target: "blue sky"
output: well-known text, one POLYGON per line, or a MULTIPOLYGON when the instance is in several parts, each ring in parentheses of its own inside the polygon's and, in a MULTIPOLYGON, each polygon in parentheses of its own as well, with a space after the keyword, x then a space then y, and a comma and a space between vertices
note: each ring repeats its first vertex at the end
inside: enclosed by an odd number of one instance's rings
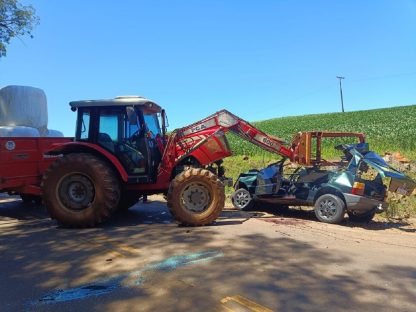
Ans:
POLYGON ((169 0, 134 1, 84 0, 32 0, 23 2, 34 5, 41 22, 34 32, 34 39, 14 39, 8 48, 8 56, 0 60, 0 87, 11 84, 35 86, 44 89, 48 98, 49 128, 61 130, 68 136, 74 135, 75 114, 69 110, 69 100, 111 98, 121 95, 142 95, 154 100, 167 110, 171 130, 188 124, 224 108, 249 121, 263 120, 275 117, 340 111, 340 99, 337 75, 346 76, 343 82, 345 110, 348 111, 416 104, 416 0, 319 1, 259 0, 169 0))

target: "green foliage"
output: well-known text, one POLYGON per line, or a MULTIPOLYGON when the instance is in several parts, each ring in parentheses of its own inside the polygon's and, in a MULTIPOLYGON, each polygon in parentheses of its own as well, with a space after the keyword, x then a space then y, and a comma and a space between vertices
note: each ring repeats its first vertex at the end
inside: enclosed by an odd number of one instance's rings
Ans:
MULTIPOLYGON (((300 131, 332 131, 355 132, 363 132, 366 136, 367 142, 370 142, 370 148, 380 154, 387 152, 399 151, 412 159, 416 159, 416 105, 354 112, 321 114, 278 118, 253 123, 255 126, 269 134, 285 139, 287 142, 291 142, 294 134, 300 131)), ((233 151, 236 155, 263 155, 265 152, 259 148, 237 137, 229 135, 230 144, 233 151)), ((326 144, 327 150, 324 149, 324 155, 333 156, 333 148, 336 142, 331 142, 326 144)))
POLYGON ((383 212, 383 216, 390 219, 405 219, 411 217, 416 217, 416 196, 412 195, 408 197, 401 197, 400 195, 390 194, 388 199, 389 207, 387 211, 383 212))
POLYGON ((32 32, 34 27, 39 24, 39 18, 35 14, 35 9, 31 6, 25 6, 21 4, 16 0, 0 0, 0 57, 6 56, 7 51, 6 47, 10 42, 11 38, 27 35, 33 38, 32 32))

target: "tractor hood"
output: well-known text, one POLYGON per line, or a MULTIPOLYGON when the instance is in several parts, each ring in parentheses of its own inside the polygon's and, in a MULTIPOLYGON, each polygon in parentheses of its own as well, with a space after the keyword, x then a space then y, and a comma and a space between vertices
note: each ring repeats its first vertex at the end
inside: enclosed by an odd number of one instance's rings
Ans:
POLYGON ((413 192, 416 187, 416 182, 401 172, 391 167, 381 156, 374 152, 368 150, 368 144, 354 144, 352 145, 345 146, 344 153, 348 154, 349 153, 352 157, 349 167, 349 169, 355 169, 358 165, 360 161, 364 161, 367 165, 375 169, 379 173, 382 178, 390 178, 391 180, 389 188, 389 191, 395 192, 399 193, 403 195, 409 195, 413 192))

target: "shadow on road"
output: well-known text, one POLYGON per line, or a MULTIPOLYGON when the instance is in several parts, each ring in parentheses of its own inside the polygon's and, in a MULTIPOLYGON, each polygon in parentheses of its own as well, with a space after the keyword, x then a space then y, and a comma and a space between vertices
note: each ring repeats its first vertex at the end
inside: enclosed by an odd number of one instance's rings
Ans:
MULTIPOLYGON (((295 207, 285 210, 275 208, 270 205, 264 205, 262 206, 256 206, 256 209, 245 213, 250 213, 252 218, 264 218, 275 219, 275 223, 291 223, 295 224, 302 220, 320 223, 320 222, 316 217, 312 207, 295 207), (290 219, 297 220, 291 222, 290 219)), ((338 225, 353 228, 357 227, 374 231, 379 231, 391 229, 397 229, 404 232, 415 233, 416 229, 413 224, 404 220, 397 221, 381 220, 376 218, 368 223, 363 223, 350 221, 346 215, 345 220, 338 225)))
MULTIPOLYGON (((39 300, 49 292, 85 284, 102 278, 112 278, 147 267, 152 263, 191 252, 214 250, 220 251, 223 255, 206 263, 195 263, 188 266, 166 271, 147 270, 141 283, 126 290, 116 290, 111 294, 67 302, 72 311, 98 310, 135 311, 212 311, 218 309, 220 299, 226 296, 240 295, 263 304, 275 311, 342 311, 349 310, 372 311, 397 311, 398 301, 390 300, 389 296, 396 296, 403 302, 414 302, 415 294, 412 290, 416 280, 415 268, 409 267, 374 265, 374 269, 364 278, 362 271, 351 268, 340 272, 337 268, 350 266, 354 259, 316 248, 313 244, 292 238, 255 233, 247 234, 243 231, 238 234, 226 235, 227 231, 244 224, 248 217, 264 217, 260 211, 258 216, 234 211, 225 211, 216 224, 225 226, 181 227, 173 222, 164 202, 153 202, 147 205, 140 205, 118 216, 99 228, 62 230, 53 223, 40 223, 35 228, 23 224, 10 224, 0 227, 0 257, 2 264, 0 271, 0 301, 5 311, 24 310, 59 310, 61 304, 44 304, 39 300), (386 294, 386 288, 380 280, 395 284, 400 291, 386 294), (363 299, 363 293, 377 294, 363 299)), ((16 210, 19 217, 22 207, 15 203, 6 214, 0 209, 1 217, 14 218, 10 211, 16 210)))

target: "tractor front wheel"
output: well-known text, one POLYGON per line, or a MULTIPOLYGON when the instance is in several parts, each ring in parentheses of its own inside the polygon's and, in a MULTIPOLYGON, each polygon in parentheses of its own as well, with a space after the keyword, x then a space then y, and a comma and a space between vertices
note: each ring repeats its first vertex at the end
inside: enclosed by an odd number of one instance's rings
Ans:
POLYGON ((225 199, 224 188, 222 183, 217 176, 205 169, 190 169, 178 174, 171 183, 168 193, 167 200, 167 204, 171 212, 176 220, 185 225, 196 226, 209 224, 218 218, 224 206, 225 199))
POLYGON ((93 226, 102 222, 109 218, 116 209, 119 201, 120 193, 120 187, 118 179, 113 170, 102 160, 92 155, 84 153, 76 153, 66 155, 55 161, 45 173, 42 180, 42 185, 43 199, 50 216, 61 224, 68 227, 86 227, 93 226))

